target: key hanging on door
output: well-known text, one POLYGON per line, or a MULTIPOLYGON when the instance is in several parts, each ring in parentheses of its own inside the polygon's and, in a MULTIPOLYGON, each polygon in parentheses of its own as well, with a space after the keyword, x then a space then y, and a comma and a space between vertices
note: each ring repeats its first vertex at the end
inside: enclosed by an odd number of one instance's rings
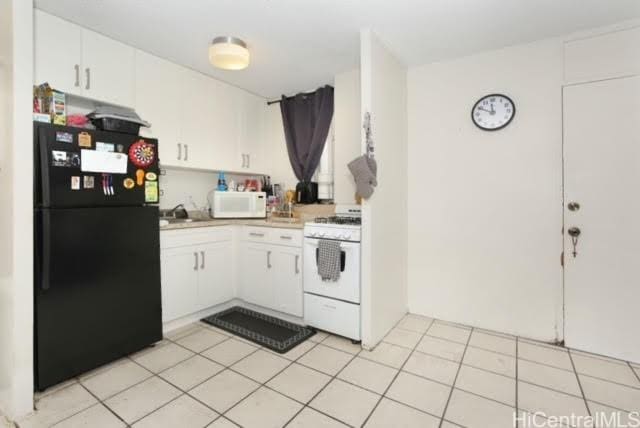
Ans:
POLYGON ((577 227, 572 227, 568 229, 568 234, 570 235, 572 243, 573 248, 573 252, 572 252, 574 259, 577 255, 577 249, 578 239, 581 233, 581 230, 577 227))

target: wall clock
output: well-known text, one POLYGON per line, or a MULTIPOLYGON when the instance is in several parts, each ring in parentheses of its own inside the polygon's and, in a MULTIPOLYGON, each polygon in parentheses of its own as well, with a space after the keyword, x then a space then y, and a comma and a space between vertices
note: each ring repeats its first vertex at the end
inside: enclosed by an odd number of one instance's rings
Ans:
POLYGON ((508 96, 501 94, 491 94, 483 97, 476 102, 472 109, 471 114, 474 124, 482 130, 491 131, 495 131, 506 127, 513 119, 515 115, 515 104, 508 96))

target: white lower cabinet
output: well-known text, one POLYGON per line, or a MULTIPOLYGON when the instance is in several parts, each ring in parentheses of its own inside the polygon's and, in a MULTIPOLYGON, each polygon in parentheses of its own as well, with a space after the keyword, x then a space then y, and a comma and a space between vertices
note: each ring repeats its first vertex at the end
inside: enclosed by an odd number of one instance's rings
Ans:
POLYGON ((198 300, 197 305, 200 310, 208 308, 230 300, 235 297, 235 288, 233 282, 234 278, 233 271, 233 251, 231 242, 220 242, 206 245, 200 248, 200 252, 198 282, 198 300))
POLYGON ((280 247, 274 246, 272 257, 272 263, 274 267, 273 274, 275 301, 275 309, 281 312, 297 316, 302 317, 303 313, 303 298, 301 260, 302 248, 296 248, 280 247))
POLYGON ((218 228, 218 233, 211 233, 204 229, 181 230, 161 232, 161 265, 163 322, 168 322, 226 302, 235 297, 232 232, 228 229, 218 228))
POLYGON ((161 253, 162 308, 163 318, 163 322, 171 321, 194 312, 197 305, 198 283, 198 272, 196 264, 196 257, 197 247, 183 247, 179 248, 163 249, 161 253))
POLYGON ((303 317, 302 230, 245 226, 214 226, 201 228, 161 231, 161 262, 163 322, 172 321, 238 298, 248 303, 298 317, 303 317), (238 245, 234 245, 234 235, 238 237, 238 245))
POLYGON ((270 246, 261 244, 247 243, 243 243, 240 253, 241 259, 239 264, 240 268, 240 288, 239 297, 246 302, 265 307, 272 307, 274 304, 274 296, 272 282, 270 278, 270 263, 271 253, 270 246))
POLYGON ((240 284, 240 298, 250 303, 280 312, 300 317, 303 315, 302 258, 302 231, 289 229, 245 226, 241 233, 239 270, 240 284))

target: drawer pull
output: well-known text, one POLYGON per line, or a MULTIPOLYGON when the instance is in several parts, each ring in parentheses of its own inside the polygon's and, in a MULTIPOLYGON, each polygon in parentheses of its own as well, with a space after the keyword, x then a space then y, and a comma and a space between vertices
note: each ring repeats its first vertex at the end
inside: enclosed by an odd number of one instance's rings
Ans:
POLYGON ((249 235, 255 237, 264 237, 264 233, 250 232, 249 235))
POLYGON ((322 305, 326 308, 334 310, 338 309, 336 308, 338 307, 327 304, 322 305))
POLYGON ((281 235, 280 238, 282 239, 289 240, 293 239, 292 236, 288 235, 281 235))
POLYGON ((267 265, 268 269, 270 269, 272 268, 271 261, 271 255, 272 251, 268 251, 267 254, 267 265))

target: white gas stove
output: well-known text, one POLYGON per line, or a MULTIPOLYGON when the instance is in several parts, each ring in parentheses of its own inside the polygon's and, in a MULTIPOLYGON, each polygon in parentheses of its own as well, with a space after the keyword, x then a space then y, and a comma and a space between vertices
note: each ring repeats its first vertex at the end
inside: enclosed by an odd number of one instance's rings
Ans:
POLYGON ((305 237, 355 242, 360 242, 361 230, 361 209, 359 205, 336 205, 336 215, 327 217, 316 217, 313 222, 306 222, 304 229, 304 233, 305 237))
POLYGON ((308 325, 357 341, 361 339, 360 324, 360 260, 361 214, 360 205, 337 205, 335 216, 317 218, 305 224, 304 234, 304 318, 308 325), (340 277, 335 281, 323 280, 318 273, 319 243, 323 240, 340 241, 340 277))

